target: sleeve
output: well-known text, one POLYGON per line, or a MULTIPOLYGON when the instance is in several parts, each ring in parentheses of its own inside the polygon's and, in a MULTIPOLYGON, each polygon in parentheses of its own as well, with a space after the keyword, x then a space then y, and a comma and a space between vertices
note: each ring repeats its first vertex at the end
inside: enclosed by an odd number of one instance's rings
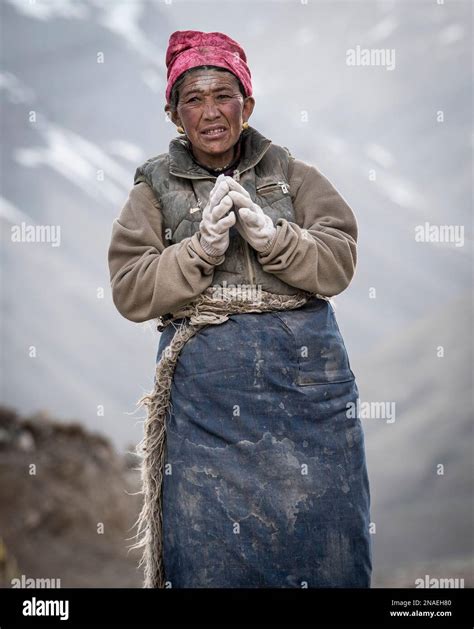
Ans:
POLYGON ((276 224, 277 234, 269 251, 257 255, 259 261, 265 271, 273 274, 290 285, 307 291, 329 297, 339 294, 348 286, 355 272, 357 257, 357 248, 358 226, 354 213, 346 202, 324 175, 314 167, 292 157, 292 172, 289 181, 295 215, 295 223, 282 218, 278 219, 276 224))
POLYGON ((224 262, 225 256, 214 257, 207 254, 200 245, 200 231, 176 244, 165 244, 162 212, 154 191, 146 182, 140 182, 133 187, 119 216, 113 221, 111 238, 108 251, 108 261, 113 301, 120 314, 133 322, 143 322, 166 314, 189 302, 212 284, 215 266, 224 262))

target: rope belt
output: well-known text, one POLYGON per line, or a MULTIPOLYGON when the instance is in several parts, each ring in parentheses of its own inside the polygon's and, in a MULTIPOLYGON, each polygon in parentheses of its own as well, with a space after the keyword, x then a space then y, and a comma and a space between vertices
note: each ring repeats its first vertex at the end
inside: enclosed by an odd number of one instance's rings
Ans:
POLYGON ((140 466, 142 489, 139 493, 144 495, 143 504, 139 517, 132 527, 138 526, 135 537, 142 537, 129 549, 144 548, 138 567, 144 566, 144 588, 165 588, 165 578, 163 560, 162 519, 162 489, 166 444, 166 425, 165 418, 169 403, 173 375, 179 354, 186 342, 205 326, 211 324, 216 325, 227 321, 231 314, 297 309, 314 297, 328 298, 301 290, 295 295, 280 295, 258 289, 258 296, 240 296, 236 300, 235 293, 230 287, 210 287, 191 302, 182 307, 166 319, 160 317, 158 328, 161 331, 175 319, 184 318, 168 346, 164 349, 156 367, 154 389, 136 402, 138 406, 144 405, 147 409, 147 417, 144 423, 144 437, 136 447, 136 452, 141 458, 140 466))

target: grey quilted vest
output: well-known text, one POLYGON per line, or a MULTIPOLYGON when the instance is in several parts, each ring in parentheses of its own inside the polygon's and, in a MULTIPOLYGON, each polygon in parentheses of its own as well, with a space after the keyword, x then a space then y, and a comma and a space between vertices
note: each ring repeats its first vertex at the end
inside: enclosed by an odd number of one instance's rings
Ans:
MULTIPOLYGON (((164 237, 173 244, 193 235, 199 228, 203 210, 217 178, 194 162, 188 148, 189 139, 177 137, 170 141, 169 152, 150 158, 135 171, 134 184, 145 181, 152 187, 162 209, 164 230, 164 237)), ((273 221, 275 225, 280 217, 295 223, 295 218, 291 195, 288 170, 290 153, 288 149, 274 144, 251 127, 243 131, 240 160, 232 175, 249 193, 251 197, 273 221)), ((298 289, 282 281, 274 275, 263 270, 255 251, 241 236, 234 225, 229 232, 230 242, 223 262, 215 267, 212 286, 255 286, 270 292, 286 295, 298 293, 298 289)))

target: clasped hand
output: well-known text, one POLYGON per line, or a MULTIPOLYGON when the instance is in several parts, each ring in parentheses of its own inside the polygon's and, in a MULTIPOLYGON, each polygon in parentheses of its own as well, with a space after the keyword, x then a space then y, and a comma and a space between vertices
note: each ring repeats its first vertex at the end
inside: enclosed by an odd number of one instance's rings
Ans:
POLYGON ((205 250, 212 255, 222 255, 228 247, 229 241, 228 231, 234 224, 240 234, 255 250, 260 252, 267 251, 273 242, 276 235, 276 229, 270 217, 266 215, 258 204, 254 203, 246 190, 230 176, 220 175, 210 195, 210 200, 203 212, 203 218, 200 224, 201 240, 205 250), (228 211, 234 208, 234 212, 228 211))

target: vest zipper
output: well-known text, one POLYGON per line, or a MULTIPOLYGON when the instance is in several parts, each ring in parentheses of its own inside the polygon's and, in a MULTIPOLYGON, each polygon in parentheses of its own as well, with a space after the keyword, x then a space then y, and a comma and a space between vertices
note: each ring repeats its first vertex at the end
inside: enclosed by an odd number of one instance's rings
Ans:
POLYGON ((263 185, 256 189, 257 194, 258 193, 265 193, 271 191, 275 189, 280 188, 285 195, 289 192, 289 184, 285 182, 281 181, 277 182, 263 185))
MULTIPOLYGON (((242 238, 244 254, 246 259, 247 264, 250 283, 251 285, 255 285, 256 278, 255 275, 250 253, 249 245, 246 240, 242 238)), ((232 176, 235 181, 240 182, 240 173, 238 169, 235 169, 232 176)))

